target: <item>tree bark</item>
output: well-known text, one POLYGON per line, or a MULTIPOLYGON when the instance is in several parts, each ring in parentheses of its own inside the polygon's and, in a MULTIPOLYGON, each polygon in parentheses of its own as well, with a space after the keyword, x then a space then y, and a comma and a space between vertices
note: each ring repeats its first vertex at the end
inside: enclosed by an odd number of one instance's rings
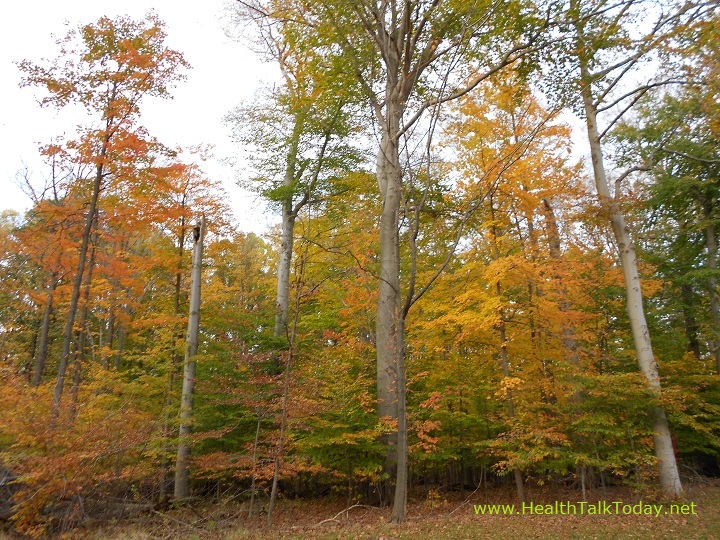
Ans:
MULTIPOLYGON (((400 106, 390 87, 387 94, 395 99, 388 101, 380 147, 377 159, 377 175, 382 202, 382 212, 380 222, 380 271, 376 326, 376 362, 378 404, 377 409, 379 417, 397 421, 399 417, 398 384, 399 380, 398 365, 399 354, 398 345, 404 342, 404 337, 398 334, 405 329, 399 327, 400 281, 399 231, 399 213, 401 197, 402 170, 400 165, 398 143, 399 136, 400 106)), ((398 427, 385 438, 388 444, 385 468, 385 472, 393 479, 398 473, 398 427)), ((384 495, 388 499, 390 484, 387 484, 384 495)), ((400 489, 396 480, 395 489, 400 489)), ((404 497, 396 494, 395 499, 404 497)))
MULTIPOLYGON (((293 251, 295 222, 299 208, 295 208, 293 202, 293 194, 291 190, 284 199, 282 205, 282 216, 280 249, 277 270, 276 306, 273 336, 279 340, 288 339, 287 328, 289 309, 290 275, 293 251)), ((294 119, 293 131, 286 160, 283 184, 285 189, 292 190, 296 180, 297 161, 300 137, 304 128, 303 112, 298 112, 294 119)), ((272 374, 280 373, 279 355, 275 354, 271 356, 270 370, 272 374)))
POLYGON ((286 338, 287 330, 287 324, 289 309, 289 291, 290 273, 292 258, 294 239, 294 227, 296 216, 293 210, 292 198, 283 201, 282 218, 282 224, 280 250, 277 271, 276 309, 274 327, 274 337, 279 338, 286 338))
POLYGON ((197 355, 200 313, 203 245, 205 230, 205 219, 203 215, 200 222, 194 229, 194 242, 191 281, 191 292, 183 380, 180 414, 179 440, 176 464, 174 495, 176 499, 180 500, 189 497, 189 458, 191 451, 191 444, 189 439, 192 429, 191 424, 194 402, 194 393, 196 378, 196 363, 193 358, 197 355))
POLYGON ((409 481, 408 464, 408 449, 406 384, 405 361, 406 350, 405 343, 405 318, 401 313, 397 325, 397 356, 396 360, 397 370, 397 421, 398 425, 397 432, 397 463, 396 484, 391 519, 392 523, 401 523, 404 519, 407 508, 407 490, 409 481))

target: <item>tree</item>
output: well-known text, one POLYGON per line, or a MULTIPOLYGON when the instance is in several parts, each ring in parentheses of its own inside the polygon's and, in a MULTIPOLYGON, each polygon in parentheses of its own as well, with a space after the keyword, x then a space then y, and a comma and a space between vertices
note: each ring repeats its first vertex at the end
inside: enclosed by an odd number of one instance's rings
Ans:
POLYGON ((506 6, 480 6, 472 2, 392 2, 327 2, 309 5, 292 1, 277 3, 243 2, 244 6, 268 20, 281 22, 285 32, 305 38, 301 44, 332 55, 338 50, 353 79, 352 84, 359 86, 374 118, 379 138, 377 149, 376 174, 382 202, 380 225, 380 264, 376 330, 378 416, 398 420, 398 431, 390 440, 387 471, 396 478, 392 520, 396 522, 404 521, 407 492, 407 431, 405 405, 405 323, 408 312, 422 288, 416 289, 412 276, 404 300, 401 291, 400 231, 404 181, 403 144, 426 111, 466 93, 490 75, 526 55, 537 41, 542 22, 531 7, 513 3, 506 6), (458 68, 459 57, 475 63, 475 73, 465 80, 467 73, 458 68))
POLYGON ((718 270, 717 209, 720 202, 720 150, 718 143, 720 120, 717 110, 717 103, 720 92, 717 82, 718 53, 713 44, 718 40, 716 17, 702 20, 682 34, 672 52, 679 57, 671 68, 684 74, 684 84, 644 101, 639 108, 636 118, 628 120, 614 134, 621 146, 620 161, 625 162, 639 154, 650 166, 647 189, 648 203, 652 219, 645 221, 649 229, 664 228, 663 234, 672 236, 670 246, 648 241, 649 257, 658 252, 659 271, 672 281, 680 297, 673 300, 682 307, 688 349, 700 360, 701 356, 701 340, 705 342, 720 374, 720 305, 717 288, 718 270), (701 307, 700 297, 707 296, 707 305, 701 307), (707 311, 711 317, 702 317, 702 311, 707 311))
MULTIPOLYGON (((642 95, 669 81, 654 81, 628 90, 623 85, 642 59, 646 58, 681 25, 702 13, 705 7, 689 4, 657 5, 657 16, 647 32, 636 35, 630 25, 647 9, 632 1, 615 4, 603 1, 586 5, 574 1, 569 4, 566 23, 573 31, 567 35, 568 56, 561 56, 561 60, 569 62, 573 83, 585 118, 595 183, 602 207, 611 225, 618 251, 621 267, 624 273, 628 315, 639 366, 653 392, 659 397, 661 390, 658 368, 653 352, 644 309, 636 249, 622 209, 622 183, 631 173, 648 168, 646 163, 640 163, 617 175, 615 194, 611 193, 602 144, 605 136, 642 95), (598 116, 605 111, 614 115, 603 129, 599 126, 598 116)), ((682 490, 666 414, 662 407, 656 405, 651 411, 654 430, 655 451, 659 464, 661 488, 676 497, 682 490)), ((568 73, 563 68, 557 72, 568 73)))
MULTIPOLYGON (((563 299, 561 281, 567 286, 575 278, 546 271, 562 256, 557 220, 548 218, 550 201, 560 205, 579 196, 577 165, 573 165, 566 150, 570 140, 568 128, 557 123, 558 110, 545 111, 519 77, 501 74, 492 79, 493 84, 460 100, 447 130, 446 146, 455 159, 449 166, 457 175, 459 197, 482 201, 482 207, 471 219, 465 241, 472 247, 461 253, 470 276, 466 293, 456 296, 462 313, 456 315, 462 322, 461 339, 497 343, 496 354, 503 376, 501 388, 505 397, 508 420, 506 447, 515 458, 506 461, 533 467, 534 463, 521 457, 519 432, 533 429, 521 421, 535 405, 530 398, 517 414, 517 382, 522 377, 524 387, 534 387, 537 402, 547 404, 556 401, 564 391, 557 386, 555 371, 572 371, 559 359, 576 354, 565 339, 560 343, 551 336, 566 335, 568 327, 557 320, 572 317, 567 294, 563 299), (540 216, 553 224, 542 229, 540 216), (473 312, 474 324, 466 317, 473 312)), ((513 470, 519 500, 524 501, 523 475, 520 466, 509 466, 513 470)), ((543 421, 533 416, 538 435, 543 421)), ((543 452, 537 447, 536 458, 543 452)), ((520 389, 519 396, 529 395, 520 389)))
MULTIPOLYGON (((264 100, 239 107, 227 119, 233 123, 236 137, 244 149, 250 149, 248 157, 255 170, 253 180, 242 182, 251 189, 259 192, 274 206, 279 207, 281 219, 277 273, 276 311, 274 323, 274 335, 279 346, 286 347, 288 340, 288 319, 290 312, 290 278, 292 266, 295 224, 301 211, 308 205, 317 205, 334 196, 332 178, 355 165, 361 160, 360 152, 348 144, 347 139, 358 128, 351 121, 349 111, 358 97, 352 95, 352 88, 341 81, 342 65, 336 56, 319 54, 311 49, 300 47, 293 33, 280 33, 253 9, 238 13, 242 21, 249 21, 255 25, 262 54, 278 64, 284 85, 272 91, 264 100)), ((272 371, 279 372, 279 367, 274 354, 272 371)))
POLYGON ((60 108, 70 105, 79 105, 95 116, 101 127, 84 129, 78 140, 66 144, 75 161, 94 170, 91 176, 78 178, 78 183, 87 184, 88 205, 83 228, 65 328, 60 362, 54 394, 53 422, 57 419, 69 359, 83 280, 87 267, 92 234, 97 222, 102 191, 110 182, 122 180, 128 164, 142 159, 150 149, 150 144, 143 129, 136 124, 141 98, 148 96, 167 97, 169 88, 183 78, 181 67, 188 67, 181 54, 165 46, 162 24, 154 15, 148 15, 146 20, 139 22, 126 18, 110 19, 103 17, 96 23, 83 26, 76 32, 70 32, 63 43, 71 43, 74 48, 62 47, 62 57, 46 67, 23 61, 18 65, 25 74, 22 86, 40 86, 49 94, 40 100, 40 105, 60 108))
POLYGON ((176 499, 183 499, 189 497, 189 465, 188 461, 191 449, 190 443, 188 439, 191 432, 191 425, 194 403, 193 398, 196 380, 196 362, 193 357, 197 354, 200 314, 203 244, 205 233, 205 217, 203 216, 193 230, 193 252, 191 289, 187 335, 180 414, 181 422, 179 432, 179 442, 177 455, 174 494, 176 499))

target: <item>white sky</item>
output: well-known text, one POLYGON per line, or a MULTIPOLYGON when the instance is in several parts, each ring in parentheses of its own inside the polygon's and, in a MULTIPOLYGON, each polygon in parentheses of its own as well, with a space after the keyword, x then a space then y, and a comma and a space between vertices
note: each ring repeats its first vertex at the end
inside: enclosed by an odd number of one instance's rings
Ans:
POLYGON ((44 171, 36 148, 64 132, 71 137, 76 125, 86 121, 85 115, 74 118, 62 117, 49 108, 40 109, 35 100, 38 94, 31 88, 19 88, 20 73, 13 62, 26 59, 36 62, 57 56, 56 37, 63 37, 70 28, 96 21, 102 16, 128 15, 141 19, 151 7, 165 23, 169 46, 182 52, 193 68, 187 72, 187 80, 174 90, 172 100, 155 100, 143 103, 141 123, 148 128, 149 133, 170 147, 213 144, 215 157, 203 167, 208 175, 221 181, 229 194, 233 211, 242 231, 264 232, 274 219, 263 211, 260 201, 236 187, 237 171, 222 163, 222 159, 230 156, 235 152, 228 128, 221 118, 242 101, 251 97, 260 85, 275 78, 274 66, 260 63, 242 44, 226 37, 223 29, 225 9, 233 0, 209 0, 185 3, 169 0, 108 2, 83 0, 6 2, 0 22, 0 211, 5 209, 26 210, 31 202, 17 186, 16 175, 26 164, 39 185, 44 171))

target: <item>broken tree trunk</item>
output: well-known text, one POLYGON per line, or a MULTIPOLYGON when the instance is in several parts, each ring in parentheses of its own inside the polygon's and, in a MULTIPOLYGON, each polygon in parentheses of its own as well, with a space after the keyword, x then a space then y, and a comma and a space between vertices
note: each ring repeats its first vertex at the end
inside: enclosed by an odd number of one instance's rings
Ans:
POLYGON ((183 383, 181 400, 179 438, 175 477, 174 495, 176 499, 183 499, 189 497, 189 459, 191 448, 189 438, 191 431, 191 422, 193 411, 193 400, 196 377, 196 365, 194 357, 197 353, 198 343, 201 291, 201 278, 203 242, 205 231, 205 220, 204 215, 194 229, 194 242, 191 277, 191 289, 189 315, 184 365, 183 383))

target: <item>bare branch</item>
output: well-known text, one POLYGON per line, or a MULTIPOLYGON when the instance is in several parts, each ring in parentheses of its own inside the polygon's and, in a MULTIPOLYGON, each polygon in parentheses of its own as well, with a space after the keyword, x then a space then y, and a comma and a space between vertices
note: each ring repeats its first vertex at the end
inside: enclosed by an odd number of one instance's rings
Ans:
POLYGON ((665 146, 661 146, 659 149, 671 154, 677 155, 684 158, 702 163, 709 164, 716 164, 720 163, 720 159, 711 159, 703 158, 696 156, 683 152, 671 149, 665 146))

